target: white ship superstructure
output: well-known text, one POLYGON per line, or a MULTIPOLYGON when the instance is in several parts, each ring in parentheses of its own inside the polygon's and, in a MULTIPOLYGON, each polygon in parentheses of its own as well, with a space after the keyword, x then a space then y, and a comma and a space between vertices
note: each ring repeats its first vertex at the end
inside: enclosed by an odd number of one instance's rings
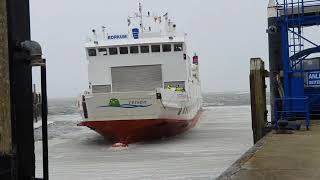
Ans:
POLYGON ((198 57, 195 54, 191 59, 188 54, 186 42, 186 35, 176 33, 176 26, 168 17, 167 13, 161 16, 151 15, 150 11, 143 14, 141 4, 138 12, 132 17, 128 17, 128 33, 122 34, 109 34, 103 27, 102 37, 93 29, 93 37, 85 46, 87 54, 88 68, 89 90, 80 97, 78 102, 79 108, 83 117, 83 121, 80 125, 87 126, 95 130, 106 137, 113 139, 116 142, 126 143, 138 141, 145 139, 170 136, 180 133, 194 126, 198 118, 202 102, 199 75, 198 57))

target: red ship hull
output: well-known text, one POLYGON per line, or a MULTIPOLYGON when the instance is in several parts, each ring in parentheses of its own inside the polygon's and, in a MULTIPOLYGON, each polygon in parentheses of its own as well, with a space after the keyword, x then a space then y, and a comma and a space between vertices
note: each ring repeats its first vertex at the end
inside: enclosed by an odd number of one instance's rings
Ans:
POLYGON ((152 119, 130 120, 126 120, 104 121, 85 121, 80 123, 79 126, 86 126, 94 130, 106 138, 111 140, 113 143, 117 143, 128 144, 136 142, 145 141, 162 138, 174 136, 184 132, 191 128, 195 126, 200 117, 200 112, 194 119, 190 120, 161 119, 152 119))

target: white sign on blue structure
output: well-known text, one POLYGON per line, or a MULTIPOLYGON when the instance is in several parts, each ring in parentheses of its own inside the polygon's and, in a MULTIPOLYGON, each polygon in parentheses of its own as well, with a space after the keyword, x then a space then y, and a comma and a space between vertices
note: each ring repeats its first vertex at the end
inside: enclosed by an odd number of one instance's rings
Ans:
POLYGON ((308 75, 308 86, 311 87, 320 87, 320 71, 312 71, 314 72, 309 72, 308 75))
POLYGON ((110 35, 109 34, 108 39, 126 39, 127 37, 127 35, 110 35))

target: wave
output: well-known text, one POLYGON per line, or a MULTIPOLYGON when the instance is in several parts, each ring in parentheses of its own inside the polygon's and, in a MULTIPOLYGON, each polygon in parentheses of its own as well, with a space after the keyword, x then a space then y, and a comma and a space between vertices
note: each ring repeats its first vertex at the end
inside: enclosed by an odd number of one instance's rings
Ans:
POLYGON ((78 113, 76 106, 76 103, 75 98, 62 98, 58 99, 48 99, 48 114, 51 115, 60 115, 73 114, 78 113))

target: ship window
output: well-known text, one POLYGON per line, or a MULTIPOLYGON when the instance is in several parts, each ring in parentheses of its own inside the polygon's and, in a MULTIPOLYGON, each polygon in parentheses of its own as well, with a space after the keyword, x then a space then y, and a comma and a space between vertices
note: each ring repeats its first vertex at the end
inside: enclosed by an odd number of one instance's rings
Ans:
POLYGON ((96 49, 88 49, 88 55, 91 56, 96 56, 97 54, 96 49))
POLYGON ((98 52, 102 55, 107 55, 107 48, 98 48, 98 52))
POLYGON ((107 93, 111 92, 111 85, 92 85, 92 93, 107 93))
POLYGON ((139 51, 138 46, 131 46, 130 49, 130 53, 133 54, 139 53, 139 51))
POLYGON ((141 53, 149 53, 149 46, 145 45, 147 46, 140 46, 141 53))
POLYGON ((160 45, 151 45, 151 51, 154 52, 160 52, 160 45))
POLYGON ((162 51, 165 52, 171 52, 171 44, 163 44, 162 47, 162 51))
POLYGON ((118 50, 117 47, 113 47, 109 48, 109 54, 112 55, 117 55, 118 54, 118 50))
POLYGON ((174 51, 183 51, 183 45, 181 44, 174 44, 174 51))
POLYGON ((128 47, 120 47, 120 54, 128 54, 128 47))

